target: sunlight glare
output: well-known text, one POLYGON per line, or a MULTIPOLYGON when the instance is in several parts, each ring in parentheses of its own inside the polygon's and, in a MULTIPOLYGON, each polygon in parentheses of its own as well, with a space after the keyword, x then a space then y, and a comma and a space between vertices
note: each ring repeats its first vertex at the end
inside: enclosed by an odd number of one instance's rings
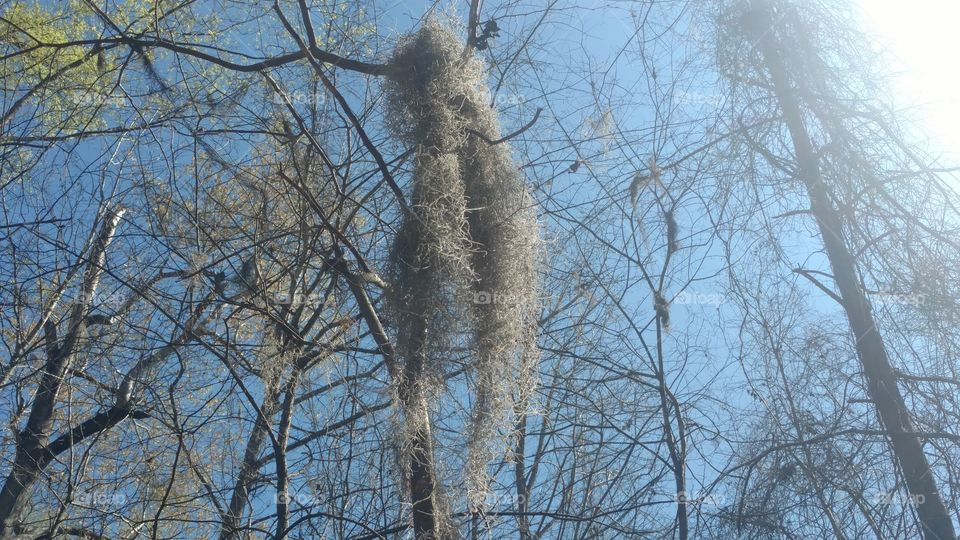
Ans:
POLYGON ((878 36, 880 43, 888 49, 894 63, 890 68, 894 75, 894 104, 899 108, 912 109, 926 134, 931 138, 931 150, 938 148, 945 153, 944 158, 955 161, 960 157, 960 139, 955 134, 960 122, 960 94, 958 90, 960 62, 960 29, 956 26, 960 20, 960 2, 939 0, 914 0, 910 2, 895 2, 891 0, 859 0, 859 7, 864 16, 865 29, 878 36))

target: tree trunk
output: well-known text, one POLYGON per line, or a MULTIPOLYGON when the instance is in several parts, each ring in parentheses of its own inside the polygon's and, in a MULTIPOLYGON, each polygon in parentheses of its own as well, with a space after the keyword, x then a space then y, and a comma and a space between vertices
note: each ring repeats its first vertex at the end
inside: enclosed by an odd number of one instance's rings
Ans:
POLYGON ((375 309, 360 281, 343 262, 342 252, 338 252, 332 262, 333 268, 345 278, 358 303, 359 310, 371 331, 381 353, 384 357, 391 379, 398 385, 398 398, 405 417, 409 440, 405 442, 409 445, 410 470, 407 478, 413 509, 413 527, 415 540, 433 540, 438 538, 438 530, 435 505, 436 487, 433 448, 428 403, 417 383, 421 380, 424 371, 426 359, 422 351, 426 338, 426 319, 421 316, 418 322, 419 327, 414 333, 418 344, 413 347, 421 353, 411 355, 402 366, 396 350, 387 335, 375 309))
MULTIPOLYGON (((56 325, 50 320, 44 325, 45 333, 47 360, 41 372, 41 377, 25 428, 19 433, 13 465, 0 493, 0 540, 17 535, 16 523, 30 497, 32 487, 45 467, 52 461, 51 449, 47 444, 60 391, 79 344, 86 337, 86 317, 103 271, 107 248, 113 237, 124 211, 120 209, 107 211, 100 230, 91 248, 80 290, 80 296, 70 313, 67 332, 62 341, 58 340, 56 325)), ((116 423, 127 415, 117 413, 109 418, 116 423)))
POLYGON ((238 539, 241 522, 249 501, 251 491, 259 473, 259 463, 258 458, 271 429, 269 422, 278 409, 276 390, 269 390, 261 409, 263 414, 258 416, 252 429, 245 449, 243 461, 235 483, 229 507, 221 517, 221 523, 220 540, 238 539))
POLYGON ((436 540, 439 536, 434 498, 435 494, 435 481, 431 430, 426 398, 417 399, 417 411, 408 406, 406 413, 408 416, 416 414, 417 418, 407 421, 414 424, 418 427, 410 434, 410 439, 407 443, 410 447, 410 494, 413 506, 413 517, 414 537, 418 540, 436 540))
POLYGON ((778 101, 796 153, 800 177, 806 187, 810 199, 811 211, 816 220, 848 321, 856 340, 856 348, 866 380, 870 397, 875 405, 882 424, 889 434, 893 451, 902 470, 905 482, 917 510, 925 539, 944 540, 956 538, 952 522, 938 491, 931 469, 897 384, 895 374, 873 317, 869 301, 859 283, 854 259, 842 236, 842 222, 829 197, 798 101, 790 87, 787 71, 777 45, 772 39, 772 26, 777 23, 763 4, 755 0, 752 8, 761 24, 758 30, 758 43, 772 80, 774 94, 778 101))
POLYGON ((439 536, 435 499, 436 485, 433 450, 428 401, 424 392, 423 383, 427 359, 424 350, 426 339, 426 317, 417 313, 417 324, 414 333, 413 352, 406 360, 403 379, 400 383, 399 396, 404 410, 409 449, 409 483, 410 495, 413 508, 413 522, 414 538, 418 540, 436 540, 439 536))
POLYGON ((514 470, 517 501, 516 505, 519 536, 520 540, 528 540, 532 538, 529 519, 527 515, 529 494, 528 495, 525 463, 527 426, 526 403, 521 407, 516 407, 515 411, 518 417, 516 433, 517 439, 514 461, 514 470))

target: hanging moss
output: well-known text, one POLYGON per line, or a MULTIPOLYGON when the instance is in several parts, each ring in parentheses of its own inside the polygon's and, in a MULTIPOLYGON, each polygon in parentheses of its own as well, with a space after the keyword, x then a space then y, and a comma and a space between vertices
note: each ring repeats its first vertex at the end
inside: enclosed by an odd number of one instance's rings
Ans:
POLYGON ((475 403, 469 436, 468 481, 473 502, 481 500, 487 489, 486 464, 508 443, 514 399, 525 399, 534 384, 538 356, 535 342, 538 307, 537 263, 539 258, 539 236, 534 203, 513 161, 508 143, 489 144, 500 137, 500 128, 484 82, 483 64, 476 57, 462 58, 463 44, 453 32, 434 20, 400 42, 394 60, 396 69, 387 93, 392 127, 396 135, 415 150, 416 159, 412 184, 412 211, 405 216, 392 256, 394 291, 391 304, 398 324, 398 351, 407 359, 422 352, 430 364, 422 376, 441 373, 446 350, 459 336, 472 335, 475 403), (417 342, 415 329, 426 324, 425 342, 417 342))
POLYGON ((664 330, 669 330, 670 324, 669 302, 664 298, 660 292, 654 292, 654 307, 656 315, 659 317, 661 324, 664 330))
POLYGON ((678 225, 674 215, 674 211, 671 209, 666 209, 664 212, 664 219, 666 223, 666 230, 668 251, 668 255, 672 255, 679 249, 678 232, 678 225))

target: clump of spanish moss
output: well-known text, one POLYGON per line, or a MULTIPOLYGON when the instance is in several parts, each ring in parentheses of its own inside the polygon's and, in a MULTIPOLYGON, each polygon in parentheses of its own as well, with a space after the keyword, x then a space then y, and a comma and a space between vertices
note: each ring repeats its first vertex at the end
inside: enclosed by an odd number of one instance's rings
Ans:
POLYGON ((666 223, 666 230, 668 251, 668 255, 674 254, 679 248, 679 243, 677 238, 678 232, 678 226, 672 209, 666 209, 664 212, 664 219, 666 223))
POLYGON ((485 85, 483 64, 475 57, 462 58, 463 44, 453 32, 434 20, 400 42, 394 58, 395 73, 391 78, 388 94, 393 132, 416 151, 411 210, 404 218, 392 256, 393 304, 397 325, 398 352, 406 361, 418 356, 426 363, 420 376, 437 379, 451 344, 466 335, 471 342, 475 400, 470 429, 468 479, 472 503, 482 500, 487 488, 486 465, 508 442, 514 400, 525 400, 534 383, 538 357, 535 343, 538 306, 537 263, 539 256, 539 234, 534 205, 510 153, 509 144, 490 144, 500 138, 500 128, 485 85))
POLYGON ((655 157, 650 159, 648 164, 649 168, 649 173, 645 175, 642 171, 637 171, 634 176, 629 187, 629 193, 631 205, 635 210, 637 204, 640 192, 646 185, 651 185, 655 192, 663 187, 661 176, 661 172, 655 157))
POLYGON ((630 200, 632 208, 636 209, 640 191, 647 179, 647 177, 638 171, 635 174, 629 186, 630 200))
POLYGON ((669 330, 670 326, 669 303, 663 295, 659 292, 654 292, 654 306, 655 312, 661 323, 664 330, 669 330))

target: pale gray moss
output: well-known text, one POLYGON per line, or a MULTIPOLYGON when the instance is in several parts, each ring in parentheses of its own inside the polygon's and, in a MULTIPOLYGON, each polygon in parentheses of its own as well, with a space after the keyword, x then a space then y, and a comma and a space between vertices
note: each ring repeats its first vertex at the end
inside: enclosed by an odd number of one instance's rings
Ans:
POLYGON ((507 144, 491 144, 475 133, 494 141, 501 136, 495 110, 490 107, 482 63, 477 57, 462 58, 463 45, 456 35, 434 19, 400 42, 393 60, 395 69, 387 88, 391 127, 397 137, 415 149, 416 159, 412 187, 412 211, 405 216, 393 251, 391 280, 395 283, 390 305, 397 323, 398 350, 405 358, 422 353, 430 363, 423 375, 438 380, 449 345, 467 336, 472 342, 475 403, 469 433, 468 489, 472 504, 480 503, 488 487, 487 464, 510 443, 514 403, 525 402, 536 381, 535 372, 539 357, 536 345, 536 322, 539 309, 537 267, 541 250, 535 208, 507 144), (417 341, 417 328, 428 327, 423 340, 417 341))

